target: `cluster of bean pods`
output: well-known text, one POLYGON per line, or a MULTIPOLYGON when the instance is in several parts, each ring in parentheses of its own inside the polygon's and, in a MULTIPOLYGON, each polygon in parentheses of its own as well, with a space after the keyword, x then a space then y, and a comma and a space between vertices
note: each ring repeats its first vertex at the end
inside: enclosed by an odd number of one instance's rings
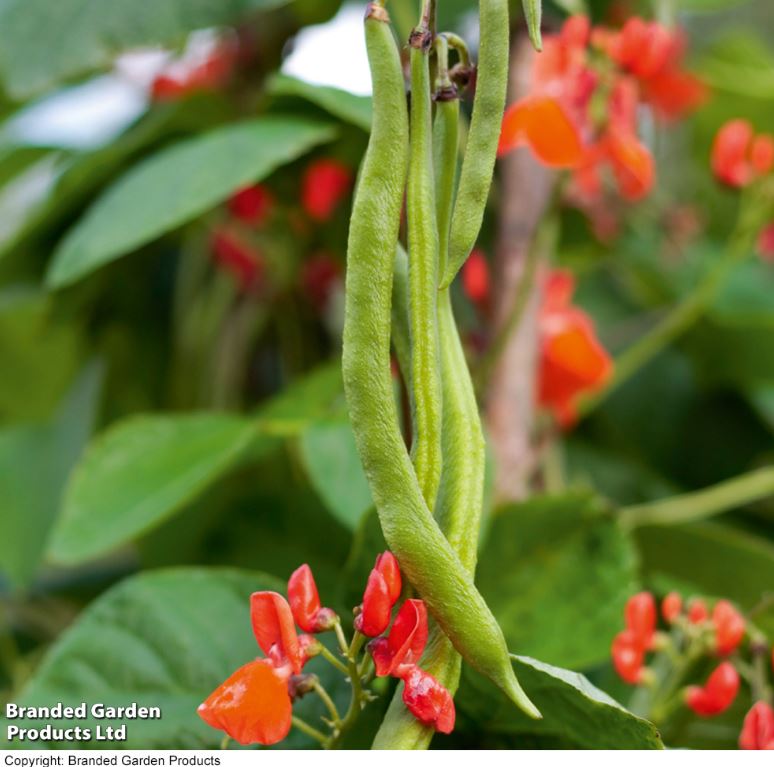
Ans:
MULTIPOLYGON (((452 311, 449 286, 473 246, 478 235, 491 182, 507 83, 509 33, 507 0, 480 1, 480 51, 471 124, 458 180, 458 141, 459 97, 449 73, 449 47, 458 51, 462 76, 471 70, 464 43, 453 34, 435 34, 435 3, 424 1, 420 20, 410 37, 410 113, 399 50, 383 2, 371 2, 366 11, 365 36, 373 83, 373 125, 355 196, 349 234, 343 358, 343 375, 351 423, 386 541, 399 560, 401 568, 436 619, 423 664, 453 694, 459 682, 460 656, 488 677, 524 711, 535 718, 540 715, 517 682, 502 631, 473 582, 483 494, 485 447, 474 391, 452 311), (391 345, 395 351, 411 394, 413 444, 409 453, 401 431, 391 375, 391 345), (406 201, 408 255, 398 240, 404 196, 406 201)), ((408 715, 398 696, 388 711, 373 746, 380 748, 422 748, 428 745, 433 732, 408 715)))

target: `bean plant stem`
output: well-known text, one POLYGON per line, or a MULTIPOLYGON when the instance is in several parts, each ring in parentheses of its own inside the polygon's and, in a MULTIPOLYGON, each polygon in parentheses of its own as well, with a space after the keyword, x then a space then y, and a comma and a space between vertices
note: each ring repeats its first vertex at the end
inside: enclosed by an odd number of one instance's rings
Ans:
POLYGON ((328 743, 328 737, 323 733, 310 725, 298 717, 292 716, 292 725, 302 732, 320 743, 324 746, 328 743))
POLYGON ((325 658, 328 662, 341 672, 345 674, 348 673, 348 667, 332 654, 325 646, 321 644, 320 655, 325 658))
POLYGON ((341 718, 337 708, 334 702, 324 688, 319 682, 315 682, 313 686, 314 690, 321 699, 330 714, 332 724, 338 729, 341 725, 341 718))
POLYGON ((674 525, 708 518, 749 503, 774 495, 774 466, 753 471, 705 489, 672 497, 662 500, 625 507, 619 513, 619 519, 624 528, 631 529, 645 525, 674 525))

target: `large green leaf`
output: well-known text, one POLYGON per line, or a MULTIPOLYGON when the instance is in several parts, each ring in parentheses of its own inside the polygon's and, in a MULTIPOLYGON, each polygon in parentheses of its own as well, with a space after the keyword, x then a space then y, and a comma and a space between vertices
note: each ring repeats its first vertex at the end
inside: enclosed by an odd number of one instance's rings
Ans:
POLYGON ((147 158, 116 181, 96 202, 68 234, 56 250, 47 275, 48 285, 58 288, 73 282, 99 267, 118 258, 192 219, 216 205, 241 186, 263 179, 280 166, 297 158, 314 146, 332 138, 334 131, 329 125, 294 117, 267 116, 262 118, 225 127, 179 143, 147 158))
MULTIPOLYGON (((256 590, 282 590, 284 584, 268 575, 246 571, 196 568, 184 568, 149 572, 126 580, 97 599, 56 642, 17 702, 26 706, 50 706, 60 701, 65 705, 102 703, 113 706, 159 706, 163 712, 160 720, 123 720, 101 724, 127 724, 127 740, 119 745, 124 748, 218 748, 223 734, 202 723, 195 710, 211 691, 240 666, 261 654, 250 628, 249 597, 256 590)), ((306 697, 297 708, 298 713, 316 723, 315 695, 306 697)), ((310 747, 310 740, 293 735, 286 745, 310 747)), ((308 667, 312 672, 326 673, 325 664, 317 660, 308 667)), ((89 729, 100 723, 91 718, 76 723, 89 729)), ((93 741, 78 743, 81 748, 106 747, 93 741)), ((50 747, 73 747, 63 741, 50 747)))
POLYGON ((327 410, 342 390, 338 365, 329 365, 311 373, 268 402, 253 417, 214 413, 141 415, 119 422, 95 439, 71 476, 65 496, 63 511, 53 532, 48 552, 55 560, 65 563, 76 563, 105 553, 146 533, 183 508, 243 460, 258 461, 283 438, 298 435, 327 410))
POLYGON ((152 0, 101 0, 97 5, 91 0, 4 0, 0 5, 0 70, 9 94, 19 100, 49 88, 63 80, 109 64, 117 54, 130 48, 141 46, 178 43, 192 30, 235 23, 251 12, 270 9, 286 4, 288 0, 152 0))
POLYGON ((657 526, 640 528, 636 534, 645 572, 652 578, 665 578, 692 585, 699 593, 730 598, 746 609, 755 606, 774 583, 774 547, 770 542, 722 523, 704 522, 670 527, 657 526))
POLYGON ((68 474, 88 439, 94 420, 101 380, 101 370, 93 363, 80 375, 57 413, 50 422, 35 426, 21 426, 0 431, 0 569, 17 584, 25 585, 32 579, 38 567, 60 504, 60 496, 68 474))
POLYGON ((543 714, 543 720, 535 721, 523 714, 484 678, 467 670, 463 676, 463 683, 457 697, 458 706, 464 715, 472 718, 474 727, 483 728, 486 734, 522 737, 529 734, 555 738, 565 747, 591 749, 662 749, 663 745, 658 732, 653 724, 632 714, 605 693, 594 686, 582 675, 523 656, 512 656, 515 670, 524 689, 543 714))
POLYGON ((361 465, 351 426, 349 420, 315 423, 303 433, 300 442, 300 451, 303 462, 312 484, 333 515, 352 531, 357 527, 362 517, 373 504, 369 486, 361 465))
POLYGON ((246 419, 231 415, 202 413, 182 415, 149 415, 132 418, 107 431, 91 444, 68 484, 63 510, 52 536, 49 553, 55 560, 66 563, 78 562, 105 552, 137 536, 179 508, 232 466, 255 436, 255 425, 246 419))
POLYGON ((479 559, 478 583, 500 623, 511 649, 539 656, 547 661, 571 668, 581 668, 603 661, 609 654, 610 641, 620 628, 625 600, 636 589, 634 552, 631 543, 612 518, 600 512, 593 497, 585 494, 571 494, 565 496, 537 498, 526 503, 503 508, 494 520, 479 559))
POLYGON ((372 106, 370 97, 356 95, 337 88, 312 84, 284 74, 277 74, 268 82, 268 91, 278 96, 295 96, 306 100, 327 111, 332 115, 361 128, 366 131, 370 131, 372 114, 372 106))

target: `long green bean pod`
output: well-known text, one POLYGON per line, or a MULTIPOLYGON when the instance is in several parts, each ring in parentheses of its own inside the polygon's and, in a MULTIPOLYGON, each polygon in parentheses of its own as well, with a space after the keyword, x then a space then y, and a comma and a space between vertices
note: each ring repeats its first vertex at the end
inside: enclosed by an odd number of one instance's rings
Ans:
POLYGON ((374 109, 372 132, 354 202, 349 234, 343 358, 342 368, 349 413, 361 459, 378 512, 385 539, 399 561, 402 569, 458 652, 497 685, 528 714, 540 716, 516 680, 502 631, 460 560, 441 531, 426 505, 401 435, 390 375, 390 333, 392 280, 407 162, 408 123, 400 58, 383 7, 372 2, 366 17, 366 42, 372 72, 374 109))
POLYGON ((448 287, 474 246, 480 230, 491 182, 505 103, 509 60, 508 54, 509 42, 508 0, 479 0, 480 44, 475 96, 471 121, 452 220, 447 264, 440 282, 440 288, 448 287))
MULTIPOLYGON (((440 490, 435 515, 442 530, 468 572, 474 574, 483 497, 485 461, 485 446, 475 393, 454 318, 449 288, 439 293, 438 307, 442 379, 443 420, 442 445, 444 460, 440 490)), ((456 177, 459 108, 457 99, 449 91, 447 50, 437 45, 439 74, 436 90, 436 112, 433 128, 433 148, 435 161, 437 217, 441 247, 446 248, 456 177)), ((433 728, 423 725, 408 712, 402 700, 402 690, 398 687, 373 744, 376 749, 427 749, 435 733, 433 728)), ((461 669, 461 658, 441 630, 433 625, 421 665, 454 695, 458 687, 461 669)), ((406 289, 404 267, 405 254, 399 252, 396 259, 394 293, 399 298, 406 289)), ((398 339, 404 332, 393 308, 393 337, 396 348, 402 344, 398 339)))
POLYGON ((412 455, 419 484, 428 507, 432 511, 435 505, 442 465, 441 438, 442 413, 437 318, 437 296, 439 247, 435 205, 434 175, 432 149, 432 113, 429 60, 432 35, 426 27, 419 26, 412 33, 410 41, 411 96, 409 168, 407 194, 407 233, 409 257, 409 310, 411 341, 411 376, 414 432, 413 436, 412 455))

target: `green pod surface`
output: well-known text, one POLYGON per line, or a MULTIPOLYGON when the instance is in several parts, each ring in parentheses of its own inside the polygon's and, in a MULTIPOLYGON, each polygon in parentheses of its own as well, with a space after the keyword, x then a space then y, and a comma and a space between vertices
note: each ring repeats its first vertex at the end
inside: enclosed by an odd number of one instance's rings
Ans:
POLYGON ((349 413, 361 460, 370 486, 385 538, 406 576, 425 601, 432 615, 463 657, 498 686, 529 715, 540 716, 516 680, 502 631, 463 565, 428 510, 401 435, 390 373, 390 334, 392 279, 407 161, 408 123, 400 58, 383 7, 372 5, 366 20, 366 41, 374 84, 374 110, 372 132, 354 202, 349 234, 343 358, 342 368, 349 413))
POLYGON ((480 49, 473 110, 450 232, 448 261, 440 282, 440 288, 448 287, 473 248, 480 231, 492 178, 505 103, 509 61, 509 35, 508 0, 480 0, 480 49))
POLYGON ((441 443, 442 413, 437 312, 438 258, 439 246, 435 204, 435 191, 432 146, 432 109, 428 49, 423 43, 425 36, 415 33, 411 38, 418 40, 418 48, 412 45, 410 55, 411 82, 410 145, 407 197, 407 232, 409 259, 409 312, 411 347, 411 376, 413 415, 413 435, 412 456, 419 485, 428 508, 434 510, 441 473, 442 461, 441 443))
POLYGON ((433 125, 433 150, 436 179, 436 200, 439 252, 439 273, 443 274, 446 267, 450 226, 457 175, 457 164, 459 140, 459 98, 453 98, 449 100, 438 101, 436 105, 436 115, 433 125))

